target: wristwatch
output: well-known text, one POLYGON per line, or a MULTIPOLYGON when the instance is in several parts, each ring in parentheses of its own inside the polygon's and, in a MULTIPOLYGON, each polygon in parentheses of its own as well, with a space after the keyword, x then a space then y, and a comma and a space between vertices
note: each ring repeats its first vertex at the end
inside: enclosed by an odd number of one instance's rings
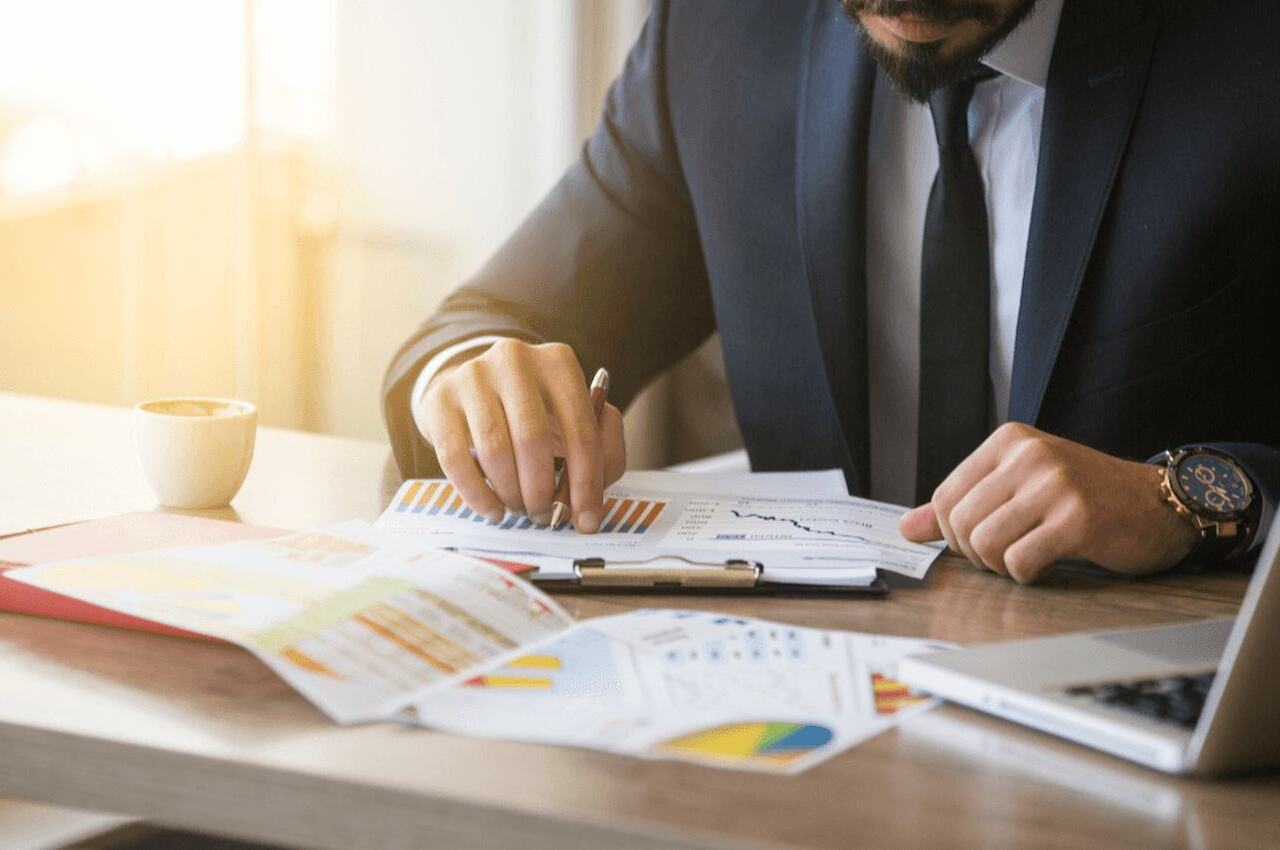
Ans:
POLYGON ((1190 447, 1162 453, 1152 462, 1163 465, 1161 487, 1162 497, 1177 513, 1190 521, 1199 534, 1199 540, 1185 560, 1189 562, 1208 563, 1227 561, 1244 553, 1252 542, 1261 511, 1261 502, 1249 477, 1230 455, 1205 447, 1190 447))

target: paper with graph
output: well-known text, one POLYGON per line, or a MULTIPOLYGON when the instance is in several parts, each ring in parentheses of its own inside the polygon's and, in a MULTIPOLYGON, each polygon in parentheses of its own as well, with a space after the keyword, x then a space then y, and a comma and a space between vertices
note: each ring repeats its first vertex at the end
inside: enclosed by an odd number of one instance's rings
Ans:
POLYGON ((895 680, 897 661, 906 654, 945 647, 921 640, 809 629, 760 620, 680 610, 640 610, 581 622, 507 660, 492 663, 467 680, 433 692, 416 707, 420 723, 459 734, 586 747, 648 758, 671 758, 722 767, 789 774, 805 770, 933 703, 895 680))
POLYGON ((7 577, 107 608, 231 642, 247 649, 338 723, 398 721, 464 734, 587 747, 648 758, 673 758, 738 769, 793 773, 824 760, 928 703, 895 681, 897 659, 905 653, 938 648, 925 641, 816 630, 757 620, 687 611, 640 611, 576 623, 542 590, 492 565, 354 521, 278 538, 69 560, 10 570, 7 577))
POLYGON ((717 563, 730 559, 758 560, 779 581, 850 577, 873 578, 878 568, 921 579, 942 549, 941 544, 918 545, 903 539, 896 527, 904 508, 849 496, 813 498, 662 491, 618 486, 607 491, 600 531, 590 535, 579 534, 568 525, 558 530, 537 526, 528 518, 512 513, 492 524, 470 510, 447 480, 414 480, 406 482, 376 524, 381 529, 418 535, 439 545, 470 551, 521 553, 567 559, 601 557, 613 562, 640 561, 667 555, 717 563))
POLYGON ((486 563, 375 532, 367 524, 355 522, 273 539, 64 561, 9 571, 5 576, 107 608, 235 643, 249 650, 339 723, 391 718, 409 706, 425 692, 482 663, 559 630, 573 621, 556 603, 532 585, 486 563))

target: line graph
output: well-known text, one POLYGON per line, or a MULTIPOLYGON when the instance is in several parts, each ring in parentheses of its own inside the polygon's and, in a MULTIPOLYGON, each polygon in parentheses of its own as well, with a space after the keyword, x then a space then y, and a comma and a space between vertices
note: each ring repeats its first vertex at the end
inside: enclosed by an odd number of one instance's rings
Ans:
POLYGON ((896 537, 896 517, 870 517, 851 503, 827 500, 783 500, 749 499, 726 500, 705 498, 690 500, 675 534, 685 540, 703 542, 743 541, 757 543, 807 544, 822 547, 875 547, 896 537))
POLYGON ((667 539, 676 544, 719 549, 730 545, 757 556, 767 567, 810 570, 871 566, 921 576, 937 553, 934 549, 924 550, 903 539, 896 526, 904 508, 858 499, 735 498, 731 499, 700 496, 689 499, 667 539))
MULTIPOLYGON (((870 541, 865 536, 857 534, 847 534, 828 529, 814 528, 797 519, 743 511, 730 507, 729 512, 734 516, 741 519, 758 519, 763 521, 790 524, 800 531, 812 534, 825 535, 840 539, 866 543, 870 541)), ((723 537, 719 539, 727 539, 723 537)))

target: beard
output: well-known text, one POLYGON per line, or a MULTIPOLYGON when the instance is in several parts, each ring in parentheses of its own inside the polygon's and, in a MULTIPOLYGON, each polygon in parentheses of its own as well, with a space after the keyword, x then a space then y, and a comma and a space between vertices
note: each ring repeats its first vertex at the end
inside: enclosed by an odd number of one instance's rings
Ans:
POLYGON ((854 23, 869 53, 903 95, 913 101, 925 103, 935 90, 954 84, 971 75, 985 56, 1013 32, 1030 13, 1039 0, 1022 0, 1004 16, 991 3, 980 0, 840 0, 843 11, 854 23), (890 49, 877 42, 866 30, 859 18, 860 14, 883 16, 911 15, 929 22, 951 24, 972 21, 983 27, 983 35, 978 41, 951 55, 942 55, 943 42, 921 43, 904 43, 897 49, 890 49))

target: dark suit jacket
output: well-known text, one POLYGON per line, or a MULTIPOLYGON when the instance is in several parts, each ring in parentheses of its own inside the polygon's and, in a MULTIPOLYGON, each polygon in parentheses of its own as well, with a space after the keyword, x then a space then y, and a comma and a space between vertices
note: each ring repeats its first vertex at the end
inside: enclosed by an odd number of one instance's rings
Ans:
MULTIPOLYGON (((413 427, 407 396, 417 371, 431 353, 468 336, 492 332, 571 343, 588 371, 605 364, 612 371, 614 398, 622 402, 718 328, 721 333, 734 406, 754 469, 842 467, 854 494, 869 483, 866 327, 865 260, 867 141, 875 67, 835 0, 659 0, 578 162, 477 276, 457 290, 401 350, 386 376, 385 413, 398 463, 405 475, 435 472, 434 458, 413 427)), ((1165 448, 1212 441, 1236 454, 1274 505, 1280 488, 1280 355, 1280 204, 1280 13, 1274 0, 1066 0, 1050 70, 1012 378, 1009 417, 1123 457, 1145 459, 1165 448)))

